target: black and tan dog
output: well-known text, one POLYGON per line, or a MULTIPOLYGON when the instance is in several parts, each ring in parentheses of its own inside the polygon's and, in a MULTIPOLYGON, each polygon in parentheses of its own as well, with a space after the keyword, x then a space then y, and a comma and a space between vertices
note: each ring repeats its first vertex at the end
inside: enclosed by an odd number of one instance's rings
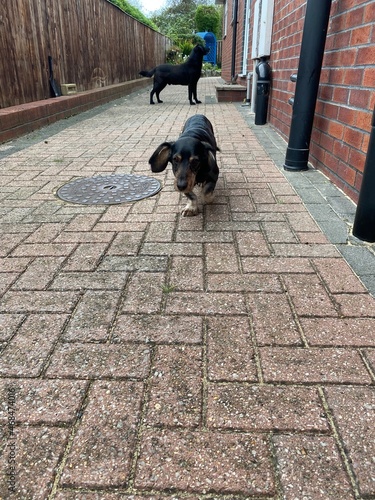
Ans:
POLYGON ((193 105, 200 102, 197 97, 197 83, 201 75, 202 64, 204 55, 205 55, 211 50, 198 43, 193 49, 187 61, 182 64, 176 65, 168 64, 164 64, 157 66, 150 71, 142 71, 139 73, 141 76, 150 77, 154 76, 153 88, 150 94, 150 104, 154 104, 153 97, 155 93, 156 95, 158 103, 163 103, 159 96, 160 92, 168 85, 183 85, 188 86, 188 96, 190 104, 193 105), (195 102, 192 101, 194 97, 195 102))
POLYGON ((217 146, 211 122, 204 115, 198 114, 189 118, 186 122, 180 137, 174 142, 165 142, 160 145, 151 156, 149 160, 152 172, 162 172, 167 166, 168 162, 172 163, 172 168, 175 178, 175 189, 180 192, 184 193, 188 199, 188 203, 182 212, 183 216, 193 216, 198 214, 197 196, 193 192, 193 188, 197 184, 202 186, 205 204, 213 201, 213 194, 219 174, 219 169, 216 162, 216 151, 220 151, 217 146))

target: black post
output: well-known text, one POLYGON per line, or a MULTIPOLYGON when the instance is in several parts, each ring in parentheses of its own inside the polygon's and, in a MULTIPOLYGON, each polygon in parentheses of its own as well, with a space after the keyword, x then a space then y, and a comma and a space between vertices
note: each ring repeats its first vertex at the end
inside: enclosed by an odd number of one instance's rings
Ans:
POLYGON ((235 71, 236 67, 236 61, 237 39, 237 35, 238 13, 238 0, 234 0, 233 25, 232 23, 233 30, 232 37, 232 50, 231 71, 231 83, 235 83, 236 81, 236 75, 235 71))
POLYGON ((285 170, 299 171, 308 169, 309 148, 318 92, 321 69, 332 0, 307 0, 307 4, 298 71, 289 139, 284 166, 285 170))
POLYGON ((375 242, 375 106, 374 108, 371 127, 372 126, 369 143, 360 192, 353 228, 353 235, 362 240, 369 242, 375 242))

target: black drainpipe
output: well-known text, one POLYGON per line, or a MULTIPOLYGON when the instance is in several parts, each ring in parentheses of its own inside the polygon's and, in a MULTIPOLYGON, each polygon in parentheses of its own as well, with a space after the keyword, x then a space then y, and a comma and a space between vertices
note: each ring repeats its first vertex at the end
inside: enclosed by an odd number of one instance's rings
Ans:
POLYGON ((235 71, 236 61, 236 53, 237 35, 238 13, 238 0, 234 0, 233 24, 232 48, 231 74, 231 82, 234 83, 236 82, 236 75, 235 71))
POLYGON ((374 107, 371 132, 362 181, 356 213, 353 228, 353 235, 362 240, 369 242, 375 242, 375 159, 375 107, 374 107))
POLYGON ((308 169, 309 148, 314 117, 324 50, 332 0, 307 0, 307 4, 296 85, 293 107, 292 119, 284 167, 286 170, 299 171, 308 169))

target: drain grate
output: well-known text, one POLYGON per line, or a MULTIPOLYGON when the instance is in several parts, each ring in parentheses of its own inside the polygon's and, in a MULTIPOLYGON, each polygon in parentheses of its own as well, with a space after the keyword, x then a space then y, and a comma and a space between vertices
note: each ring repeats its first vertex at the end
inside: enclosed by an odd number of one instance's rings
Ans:
POLYGON ((126 202, 137 201, 151 196, 157 193, 161 188, 160 182, 155 179, 149 177, 129 174, 114 174, 105 176, 96 176, 89 178, 83 178, 72 181, 59 188, 56 194, 62 200, 73 203, 89 205, 103 204, 108 205, 118 204, 126 202))

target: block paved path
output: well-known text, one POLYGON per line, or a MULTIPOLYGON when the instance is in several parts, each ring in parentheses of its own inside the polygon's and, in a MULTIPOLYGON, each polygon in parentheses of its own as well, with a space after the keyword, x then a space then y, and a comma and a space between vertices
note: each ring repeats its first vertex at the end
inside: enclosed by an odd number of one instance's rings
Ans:
POLYGON ((165 104, 150 106, 146 90, 64 123, 57 133, 40 132, 40 138, 1 159, 0 250, 0 366, 1 474, 0 498, 78 500, 233 499, 339 500, 375 499, 375 301, 334 246, 324 236, 279 167, 275 165, 244 120, 236 104, 215 102, 214 78, 200 79, 198 91, 203 103, 193 107, 188 104, 186 87, 169 87, 161 94, 165 104), (221 151, 217 156, 221 173, 214 204, 203 208, 197 217, 181 218, 182 196, 175 192, 170 168, 159 174, 150 173, 147 159, 161 142, 177 138, 186 119, 198 111, 211 119, 221 151), (109 206, 66 203, 55 196, 57 188, 73 179, 111 173, 129 173, 153 176, 163 184, 159 194, 137 202, 109 206))

